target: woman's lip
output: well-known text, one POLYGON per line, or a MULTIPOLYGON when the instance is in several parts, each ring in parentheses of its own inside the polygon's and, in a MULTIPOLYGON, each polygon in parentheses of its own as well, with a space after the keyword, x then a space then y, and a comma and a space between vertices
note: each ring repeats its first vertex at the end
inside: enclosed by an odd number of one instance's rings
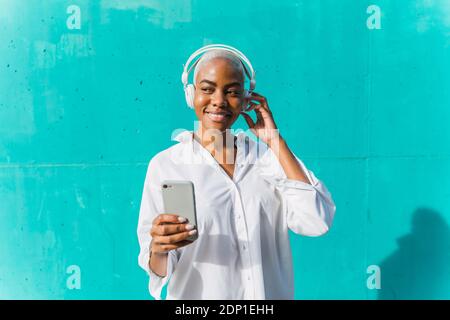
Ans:
POLYGON ((205 113, 208 113, 220 115, 231 116, 232 114, 233 113, 227 112, 219 112, 209 111, 205 111, 205 113))
POLYGON ((220 113, 214 114, 215 113, 206 112, 207 116, 211 121, 216 122, 224 122, 228 120, 226 119, 231 117, 231 115, 229 115, 220 113))

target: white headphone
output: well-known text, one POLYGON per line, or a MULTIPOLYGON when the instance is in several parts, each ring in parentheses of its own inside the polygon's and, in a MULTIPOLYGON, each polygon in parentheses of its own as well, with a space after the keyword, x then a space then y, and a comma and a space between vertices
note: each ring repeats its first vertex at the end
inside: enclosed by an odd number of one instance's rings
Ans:
MULTIPOLYGON (((192 68, 196 66, 200 59, 199 57, 191 66, 189 66, 195 58, 209 51, 218 49, 230 52, 236 56, 241 62, 243 66, 245 73, 250 80, 250 85, 249 89, 244 91, 245 98, 249 98, 256 85, 255 72, 250 62, 244 54, 235 48, 227 45, 219 44, 214 44, 210 45, 207 45, 199 49, 192 54, 189 58, 184 66, 183 72, 181 78, 184 88, 187 105, 191 108, 194 108, 194 100, 195 88, 193 84, 188 84, 188 78, 192 68)), ((245 109, 248 107, 246 105, 245 109)))

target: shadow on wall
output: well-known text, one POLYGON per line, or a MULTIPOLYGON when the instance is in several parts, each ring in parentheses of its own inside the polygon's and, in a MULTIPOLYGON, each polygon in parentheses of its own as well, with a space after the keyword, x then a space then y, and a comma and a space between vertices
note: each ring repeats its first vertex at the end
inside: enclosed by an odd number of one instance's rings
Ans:
POLYGON ((380 264, 381 272, 381 288, 377 298, 381 300, 394 299, 450 299, 450 229, 444 218, 437 211, 427 208, 418 208, 414 213, 412 219, 412 228, 410 233, 398 239, 398 249, 389 256, 380 264))

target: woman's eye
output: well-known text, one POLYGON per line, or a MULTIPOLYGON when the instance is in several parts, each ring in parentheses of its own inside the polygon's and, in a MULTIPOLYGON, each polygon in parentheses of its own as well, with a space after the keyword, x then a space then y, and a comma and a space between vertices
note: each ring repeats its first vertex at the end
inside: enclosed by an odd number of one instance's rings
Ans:
POLYGON ((206 93, 212 93, 214 90, 211 88, 202 88, 201 90, 206 93))
POLYGON ((236 96, 240 94, 240 91, 236 90, 229 90, 228 93, 234 96, 236 96))

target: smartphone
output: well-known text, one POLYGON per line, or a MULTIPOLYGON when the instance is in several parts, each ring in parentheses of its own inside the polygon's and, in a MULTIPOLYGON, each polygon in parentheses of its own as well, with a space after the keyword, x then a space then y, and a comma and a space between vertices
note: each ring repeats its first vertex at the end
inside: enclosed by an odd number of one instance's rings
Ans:
POLYGON ((197 231, 197 233, 188 237, 187 240, 192 241, 196 240, 198 237, 197 218, 196 211, 195 199, 194 184, 190 181, 170 180, 166 180, 161 183, 164 211, 165 213, 176 214, 187 219, 189 224, 193 225, 197 231))

